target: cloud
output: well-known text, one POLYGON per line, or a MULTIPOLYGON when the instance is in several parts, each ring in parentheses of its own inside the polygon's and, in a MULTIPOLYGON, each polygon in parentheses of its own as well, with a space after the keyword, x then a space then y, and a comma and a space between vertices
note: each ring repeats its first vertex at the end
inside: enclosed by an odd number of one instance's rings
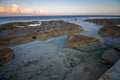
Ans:
POLYGON ((0 5, 0 15, 44 15, 48 13, 42 10, 34 10, 30 8, 22 8, 16 4, 11 4, 13 5, 7 6, 0 5))
POLYGON ((5 12, 5 8, 1 5, 0 6, 0 13, 3 12, 5 12))
POLYGON ((18 11, 22 14, 27 14, 31 13, 31 14, 35 11, 29 8, 23 8, 18 11))

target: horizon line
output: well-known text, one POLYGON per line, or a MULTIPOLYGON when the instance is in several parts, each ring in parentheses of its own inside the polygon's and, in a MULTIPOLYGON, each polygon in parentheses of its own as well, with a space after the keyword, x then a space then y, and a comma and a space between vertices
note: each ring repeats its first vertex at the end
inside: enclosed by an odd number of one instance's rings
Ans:
POLYGON ((88 15, 90 14, 81 15, 83 14, 79 15, 74 15, 70 14, 72 15, 12 15, 0 16, 1 17, 18 17, 27 16, 25 17, 30 16, 120 16, 120 15, 116 15, 112 14, 114 15, 109 14, 105 15, 107 14, 103 15, 105 14, 94 14, 96 15, 92 14, 88 15))

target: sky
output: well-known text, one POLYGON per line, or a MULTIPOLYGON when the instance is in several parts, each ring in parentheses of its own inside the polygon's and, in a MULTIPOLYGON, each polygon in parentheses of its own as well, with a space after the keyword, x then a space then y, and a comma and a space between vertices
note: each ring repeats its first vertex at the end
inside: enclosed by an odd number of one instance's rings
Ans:
POLYGON ((30 15, 120 15, 120 0, 0 0, 0 16, 13 16, 30 15))

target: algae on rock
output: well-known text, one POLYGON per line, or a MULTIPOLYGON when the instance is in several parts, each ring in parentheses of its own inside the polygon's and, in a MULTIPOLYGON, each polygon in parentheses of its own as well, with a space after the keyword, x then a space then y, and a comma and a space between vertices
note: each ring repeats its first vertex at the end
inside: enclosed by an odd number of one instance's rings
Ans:
POLYGON ((72 48, 76 48, 76 49, 80 48, 91 45, 101 42, 97 39, 92 37, 91 37, 80 35, 72 35, 71 37, 70 35, 66 44, 66 46, 72 48))
POLYGON ((5 47, 4 48, 0 48, 0 67, 4 66, 4 64, 14 57, 14 53, 12 49, 5 47))

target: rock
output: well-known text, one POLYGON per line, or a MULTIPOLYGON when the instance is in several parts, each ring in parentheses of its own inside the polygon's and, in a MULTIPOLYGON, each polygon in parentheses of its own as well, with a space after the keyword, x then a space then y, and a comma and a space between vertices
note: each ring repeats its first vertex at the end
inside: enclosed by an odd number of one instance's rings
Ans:
POLYGON ((112 36, 114 38, 120 37, 120 28, 115 25, 109 26, 108 25, 103 27, 99 30, 99 33, 105 36, 112 36))
POLYGON ((8 38, 6 38, 0 39, 0 45, 8 46, 11 45, 15 45, 29 42, 35 40, 36 37, 33 35, 29 35, 27 36, 19 36, 8 38))
POLYGON ((103 43, 98 43, 98 44, 87 46, 79 49, 77 50, 88 52, 101 50, 105 50, 109 48, 108 46, 107 46, 103 43))
POLYGON ((120 46, 116 46, 115 49, 118 49, 116 50, 120 51, 120 46))
POLYGON ((119 80, 120 78, 120 60, 118 60, 115 64, 102 75, 98 80, 119 80))
POLYGON ((114 38, 116 38, 120 37, 120 27, 117 26, 120 24, 120 19, 87 19, 89 20, 84 20, 86 21, 98 24, 103 26, 99 31, 99 33, 105 36, 110 36, 114 38))
POLYGON ((99 43, 99 40, 95 38, 81 35, 72 35, 71 37, 70 35, 66 44, 67 47, 74 48, 80 48, 91 45, 99 43))
POLYGON ((71 23, 66 22, 59 20, 57 21, 43 21, 41 24, 41 26, 45 32, 45 33, 39 35, 39 37, 41 40, 45 40, 49 38, 63 35, 77 34, 78 34, 83 31, 82 27, 78 25, 71 23))
POLYGON ((30 22, 12 22, 4 24, 1 24, 0 26, 0 30, 8 30, 20 28, 26 27, 31 24, 38 24, 40 22, 36 21, 32 21, 30 22))
POLYGON ((78 63, 79 65, 80 59, 76 57, 73 55, 70 54, 65 56, 67 57, 64 59, 64 63, 65 67, 70 68, 75 67, 78 63))
POLYGON ((12 49, 8 48, 4 47, 6 48, 0 48, 0 67, 1 67, 7 62, 14 57, 14 53, 12 49))
POLYGON ((96 67, 94 67, 90 65, 88 64, 90 63, 83 63, 78 65, 73 69, 72 70, 66 77, 65 80, 96 80, 97 78, 100 74, 99 74, 97 70, 96 72, 96 67))
MULTIPOLYGON (((49 39, 50 38, 59 36, 63 35, 78 34, 84 30, 81 27, 81 26, 71 23, 66 22, 59 20, 57 21, 45 21, 41 22, 41 25, 40 26, 32 27, 28 27, 16 28, 15 26, 11 28, 15 28, 13 29, 10 28, 6 29, 1 29, 0 34, 0 45, 12 45, 24 43, 32 41, 36 39, 43 40, 49 39)), ((38 23, 36 22, 14 22, 5 24, 4 25, 5 28, 8 24, 9 26, 15 24, 22 26, 27 25, 31 23, 38 23)), ((0 25, 0 26, 4 26, 2 25, 0 25)))
POLYGON ((120 57, 114 49, 110 49, 106 50, 106 51, 102 53, 101 58, 104 62, 105 63, 114 64, 120 57))
POLYGON ((86 53, 78 51, 79 50, 76 50, 68 48, 64 48, 64 50, 60 52, 64 53, 64 59, 63 63, 64 61, 64 66, 67 68, 72 68, 79 64, 81 60, 80 56, 81 58, 81 55, 86 54, 86 53))
POLYGON ((91 73, 92 72, 91 67, 91 66, 85 64, 81 64, 77 66, 70 72, 72 73, 69 73, 65 79, 66 80, 80 80, 78 79, 84 80, 88 80, 84 78, 88 78, 88 76, 85 76, 91 73))

